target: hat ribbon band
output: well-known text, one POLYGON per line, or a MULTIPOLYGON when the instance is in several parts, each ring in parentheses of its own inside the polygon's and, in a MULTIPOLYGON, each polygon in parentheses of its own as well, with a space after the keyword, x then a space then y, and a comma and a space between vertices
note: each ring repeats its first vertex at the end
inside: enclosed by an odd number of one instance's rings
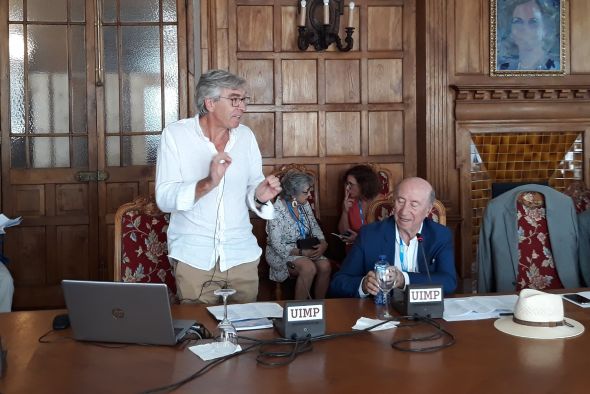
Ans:
POLYGON ((517 318, 513 316, 513 321, 518 324, 529 326, 538 327, 554 327, 567 325, 570 326, 569 324, 565 322, 565 320, 554 322, 535 322, 523 320, 517 318))

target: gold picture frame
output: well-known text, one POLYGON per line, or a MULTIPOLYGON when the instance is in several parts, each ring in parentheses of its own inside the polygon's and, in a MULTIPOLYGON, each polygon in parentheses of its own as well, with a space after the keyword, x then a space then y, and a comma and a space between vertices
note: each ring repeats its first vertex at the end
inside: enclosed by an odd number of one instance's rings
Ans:
POLYGON ((568 0, 490 0, 490 76, 564 76, 567 72, 568 4, 568 0))

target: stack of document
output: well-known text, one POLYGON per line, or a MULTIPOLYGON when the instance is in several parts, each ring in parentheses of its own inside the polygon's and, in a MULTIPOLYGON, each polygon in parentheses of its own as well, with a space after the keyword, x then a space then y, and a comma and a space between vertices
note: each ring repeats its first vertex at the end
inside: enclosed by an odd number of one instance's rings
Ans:
POLYGON ((444 308, 443 319, 447 321, 479 320, 483 319, 498 318, 501 314, 508 313, 512 313, 518 297, 517 295, 502 295, 498 296, 478 296, 459 298, 448 298, 444 299, 444 308))
MULTIPOLYGON (((283 318, 283 309, 278 303, 263 302, 258 303, 236 304, 228 305, 228 318, 238 331, 259 329, 266 328, 273 328, 272 322, 269 318, 283 318)), ((218 320, 222 320, 224 315, 224 306, 221 305, 207 307, 207 310, 218 320)))

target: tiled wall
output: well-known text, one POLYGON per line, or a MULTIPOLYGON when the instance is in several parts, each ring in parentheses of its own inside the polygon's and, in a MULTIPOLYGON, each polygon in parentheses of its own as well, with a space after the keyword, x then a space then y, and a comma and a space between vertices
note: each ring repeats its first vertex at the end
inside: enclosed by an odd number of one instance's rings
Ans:
POLYGON ((575 132, 531 132, 527 133, 471 133, 471 189, 472 211, 472 249, 474 259, 476 252, 480 226, 485 208, 492 195, 492 183, 511 182, 546 182, 555 189, 562 191, 573 181, 583 179, 583 145, 582 134, 575 132))

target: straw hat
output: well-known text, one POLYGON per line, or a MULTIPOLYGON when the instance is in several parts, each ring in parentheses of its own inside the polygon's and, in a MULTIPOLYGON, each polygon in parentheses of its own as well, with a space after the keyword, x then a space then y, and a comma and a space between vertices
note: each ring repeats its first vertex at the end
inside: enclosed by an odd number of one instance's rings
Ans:
POLYGON ((520 293, 515 306, 514 315, 496 320, 494 325, 498 330, 511 335, 528 338, 539 339, 550 339, 567 338, 577 336, 584 332, 584 326, 580 323, 574 320, 564 317, 563 299, 558 295, 545 293, 537 290, 529 289, 523 289, 520 293))

